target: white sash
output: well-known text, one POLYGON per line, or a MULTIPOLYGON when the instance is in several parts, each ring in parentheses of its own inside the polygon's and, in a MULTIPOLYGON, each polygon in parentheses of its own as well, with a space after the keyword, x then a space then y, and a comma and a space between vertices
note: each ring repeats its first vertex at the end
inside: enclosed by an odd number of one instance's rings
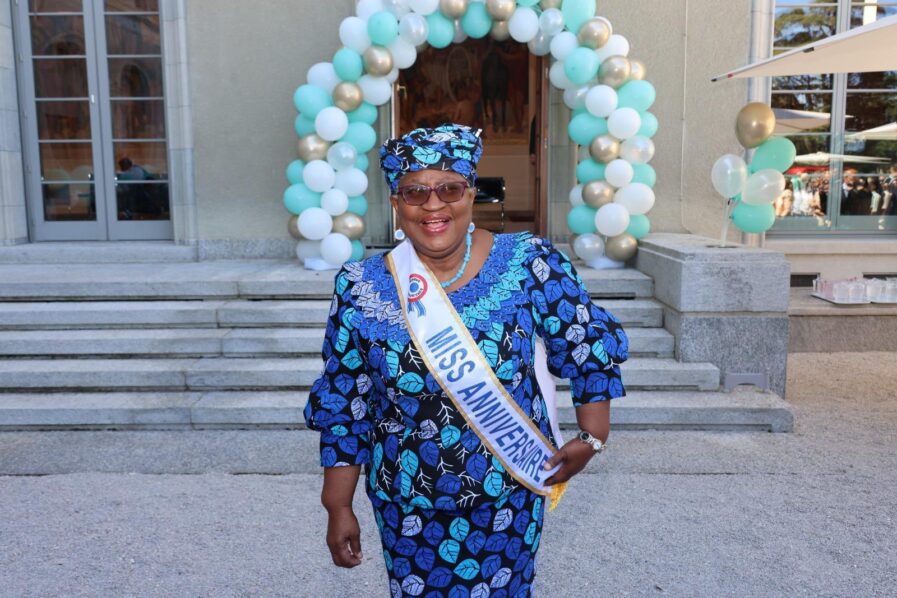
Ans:
MULTIPOLYGON (((387 264, 396 282, 410 336, 428 368, 483 443, 517 481, 536 493, 547 496, 559 491, 543 483, 561 467, 544 470, 543 465, 557 450, 507 392, 482 354, 436 278, 418 257, 410 241, 406 240, 387 255, 387 264)), ((555 385, 552 381, 544 383, 553 391, 555 385)))

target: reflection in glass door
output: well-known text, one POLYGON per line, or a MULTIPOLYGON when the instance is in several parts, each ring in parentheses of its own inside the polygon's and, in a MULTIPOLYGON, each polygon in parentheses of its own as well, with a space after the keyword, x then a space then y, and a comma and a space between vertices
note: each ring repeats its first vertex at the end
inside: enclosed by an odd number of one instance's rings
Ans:
POLYGON ((171 222, 163 84, 163 68, 158 0, 30 0, 17 6, 15 24, 19 62, 26 172, 33 240, 73 240, 172 239, 173 233, 171 222))

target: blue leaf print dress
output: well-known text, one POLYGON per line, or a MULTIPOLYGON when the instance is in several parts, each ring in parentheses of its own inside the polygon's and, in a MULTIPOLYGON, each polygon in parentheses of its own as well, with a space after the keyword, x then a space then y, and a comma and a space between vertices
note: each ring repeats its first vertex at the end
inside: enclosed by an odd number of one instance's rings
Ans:
MULTIPOLYGON (((304 413, 309 428, 321 431, 320 454, 322 467, 364 465, 367 491, 374 509, 390 581, 390 595, 456 598, 505 598, 531 595, 543 519, 544 499, 517 483, 482 443, 424 365, 406 329, 394 281, 381 254, 359 262, 346 263, 337 275, 323 349, 324 369, 313 386, 304 413)), ((492 250, 477 276, 448 297, 498 377, 518 405, 554 444, 546 406, 537 384, 533 362, 537 334, 545 341, 549 370, 556 376, 570 379, 574 406, 625 396, 619 365, 628 358, 628 339, 618 319, 592 301, 569 259, 546 240, 528 233, 495 235, 492 250)))

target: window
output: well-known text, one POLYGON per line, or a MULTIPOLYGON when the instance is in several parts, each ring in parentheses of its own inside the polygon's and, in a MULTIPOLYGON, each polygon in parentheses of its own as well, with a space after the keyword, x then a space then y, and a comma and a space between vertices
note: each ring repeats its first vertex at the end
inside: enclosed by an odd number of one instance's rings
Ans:
MULTIPOLYGON (((882 73, 851 73, 773 78, 771 104, 778 118, 777 134, 787 135, 797 146, 798 159, 786 174, 787 190, 775 203, 777 219, 773 232, 893 233, 897 230, 897 71, 882 73)), ((897 1, 788 1, 776 0, 773 54, 775 54, 897 14, 897 1)))

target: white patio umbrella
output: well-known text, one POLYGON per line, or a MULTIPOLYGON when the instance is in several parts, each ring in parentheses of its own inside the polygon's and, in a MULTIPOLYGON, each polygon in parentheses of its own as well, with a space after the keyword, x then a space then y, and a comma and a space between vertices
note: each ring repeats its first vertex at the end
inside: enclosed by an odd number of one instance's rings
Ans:
POLYGON ((795 49, 715 77, 711 81, 717 81, 722 79, 852 72, 879 72, 897 70, 897 14, 795 49))
POLYGON ((794 133, 798 133, 822 127, 828 127, 831 122, 831 115, 827 113, 790 109, 776 108, 772 110, 774 111, 776 118, 776 127, 774 131, 774 135, 786 135, 794 133))
POLYGON ((888 124, 863 131, 847 135, 845 138, 850 141, 859 140, 869 141, 876 140, 897 140, 897 122, 888 124))
POLYGON ((818 152, 810 154, 798 155, 795 159, 795 164, 812 165, 816 166, 821 165, 828 165, 833 160, 838 160, 850 163, 877 164, 888 164, 890 160, 883 158, 836 154, 832 154, 825 152, 818 152))

